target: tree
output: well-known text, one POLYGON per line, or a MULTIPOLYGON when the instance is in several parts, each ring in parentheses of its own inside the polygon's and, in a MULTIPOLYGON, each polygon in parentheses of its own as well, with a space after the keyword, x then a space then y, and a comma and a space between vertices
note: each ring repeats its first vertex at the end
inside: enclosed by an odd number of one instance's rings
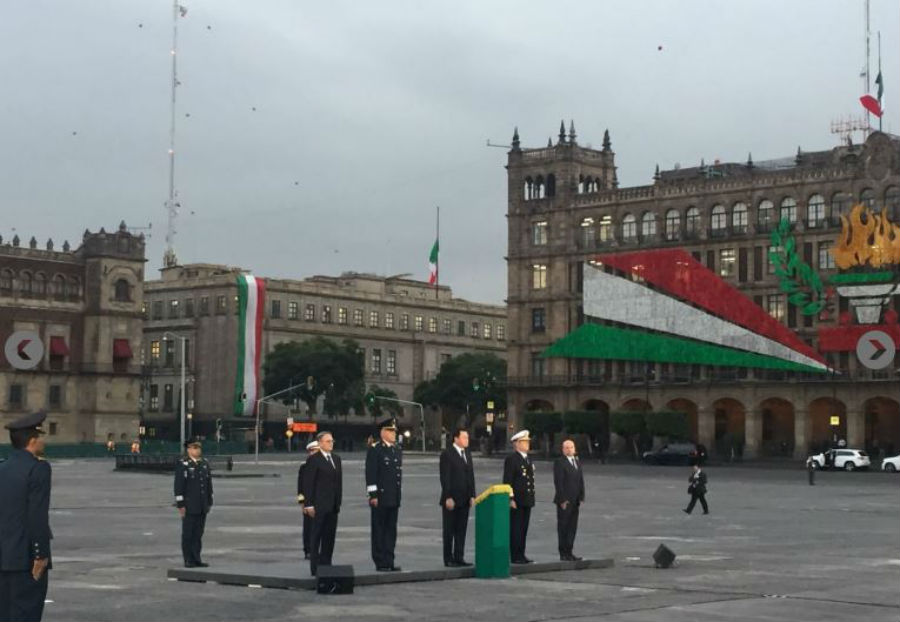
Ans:
POLYGON ((270 394, 301 383, 305 386, 278 397, 286 404, 297 398, 302 399, 314 413, 318 397, 325 394, 324 411, 331 416, 347 412, 350 408, 361 411, 364 388, 364 364, 359 346, 354 340, 346 339, 339 343, 323 337, 315 337, 303 342, 295 341, 280 343, 267 355, 263 367, 264 378, 263 383, 264 394, 270 394))
POLYGON ((648 434, 654 436, 665 437, 669 442, 688 439, 689 429, 686 413, 678 412, 662 411, 662 412, 647 412, 644 417, 648 434))
POLYGON ((532 411, 524 413, 523 427, 536 437, 546 440, 544 449, 545 455, 549 455, 554 435, 563 430, 563 415, 559 412, 532 411))
POLYGON ((442 408, 443 414, 443 425, 448 429, 453 428, 459 415, 466 413, 468 404, 470 420, 485 412, 487 401, 493 401, 495 412, 506 411, 506 362, 494 354, 478 353, 464 353, 445 362, 434 379, 420 383, 414 391, 414 400, 429 406, 442 408))
POLYGON ((395 417, 402 416, 402 405, 396 402, 378 399, 376 398, 384 398, 397 399, 397 394, 392 390, 380 387, 372 384, 365 396, 366 407, 370 415, 376 420, 380 418, 385 412, 389 413, 395 417))
POLYGON ((615 412, 610 413, 610 428, 612 432, 624 438, 632 450, 636 458, 640 456, 640 450, 638 444, 639 440, 646 432, 646 425, 644 413, 629 411, 615 412))

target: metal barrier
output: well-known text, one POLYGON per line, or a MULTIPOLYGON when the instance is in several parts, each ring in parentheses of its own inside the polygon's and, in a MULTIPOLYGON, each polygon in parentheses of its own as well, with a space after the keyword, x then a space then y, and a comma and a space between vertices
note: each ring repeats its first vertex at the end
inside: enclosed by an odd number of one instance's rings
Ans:
MULTIPOLYGON (((116 470, 146 471, 155 472, 165 472, 174 471, 178 461, 183 457, 179 454, 161 454, 157 455, 149 454, 115 454, 116 470)), ((215 455, 206 457, 214 472, 219 468, 229 472, 233 470, 233 456, 225 456, 215 455)))

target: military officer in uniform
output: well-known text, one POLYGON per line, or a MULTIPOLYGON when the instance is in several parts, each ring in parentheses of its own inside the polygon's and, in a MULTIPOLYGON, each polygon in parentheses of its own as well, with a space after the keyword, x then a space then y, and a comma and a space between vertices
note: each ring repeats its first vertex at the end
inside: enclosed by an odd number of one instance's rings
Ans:
POLYGON ((402 451, 396 443, 397 426, 394 418, 383 420, 379 425, 380 440, 368 449, 366 460, 366 484, 371 514, 371 542, 372 556, 377 571, 401 571, 400 567, 395 565, 394 551, 396 542, 398 516, 401 499, 402 451))
POLYGON ((503 483, 511 486, 512 490, 510 502, 510 552, 511 562, 515 564, 525 564, 533 562, 525 556, 526 541, 532 507, 535 505, 535 490, 534 467, 528 456, 530 445, 529 430, 523 430, 510 437, 515 450, 507 456, 504 462, 503 483))
POLYGON ((52 537, 49 525, 49 509, 51 486, 51 466, 43 460, 44 446, 42 423, 47 415, 43 412, 38 412, 21 418, 6 425, 13 450, 6 461, 0 461, 0 621, 37 621, 41 619, 48 587, 48 571, 51 567, 50 558, 50 541, 52 537))
MULTIPOLYGON (((305 505, 308 492, 308 487, 305 481, 305 471, 310 458, 319 450, 319 446, 318 441, 310 441, 306 446, 307 453, 307 458, 303 464, 301 464, 298 470, 297 487, 297 502, 301 505, 305 505)), ((309 559, 310 545, 310 538, 312 530, 312 517, 304 511, 302 522, 302 532, 304 559, 309 559)))
POLYGON ((213 503, 213 491, 210 465, 202 456, 202 443, 196 436, 185 443, 187 455, 182 457, 176 465, 174 485, 175 504, 182 519, 182 549, 185 567, 189 568, 209 566, 201 560, 202 539, 207 515, 213 503))

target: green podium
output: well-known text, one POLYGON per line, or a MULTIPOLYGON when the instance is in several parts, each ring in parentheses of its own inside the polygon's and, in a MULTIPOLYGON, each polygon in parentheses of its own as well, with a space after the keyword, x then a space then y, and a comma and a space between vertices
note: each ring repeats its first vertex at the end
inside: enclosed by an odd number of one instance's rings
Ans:
POLYGON ((479 578, 505 578, 510 576, 509 526, 510 508, 510 497, 512 490, 509 485, 502 484, 489 487, 476 498, 475 567, 475 576, 479 578))

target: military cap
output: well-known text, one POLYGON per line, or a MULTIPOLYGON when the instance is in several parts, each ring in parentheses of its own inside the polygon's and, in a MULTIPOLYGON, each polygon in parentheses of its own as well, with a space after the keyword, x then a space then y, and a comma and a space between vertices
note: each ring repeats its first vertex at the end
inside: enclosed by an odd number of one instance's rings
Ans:
POLYGON ((28 430, 34 430, 44 435, 45 431, 40 427, 47 415, 45 411, 41 410, 22 417, 7 424, 5 428, 11 431, 28 430))
POLYGON ((513 435, 510 439, 512 443, 523 440, 530 440, 529 430, 525 429, 513 435))
POLYGON ((319 448, 319 444, 318 441, 313 441, 309 442, 306 446, 306 450, 310 450, 317 449, 319 448))
POLYGON ((193 436, 185 441, 184 446, 186 448, 193 445, 198 445, 202 446, 202 440, 197 436, 193 436))
POLYGON ((378 424, 378 428, 381 429, 397 430, 397 424, 395 418, 391 417, 382 421, 378 424))

